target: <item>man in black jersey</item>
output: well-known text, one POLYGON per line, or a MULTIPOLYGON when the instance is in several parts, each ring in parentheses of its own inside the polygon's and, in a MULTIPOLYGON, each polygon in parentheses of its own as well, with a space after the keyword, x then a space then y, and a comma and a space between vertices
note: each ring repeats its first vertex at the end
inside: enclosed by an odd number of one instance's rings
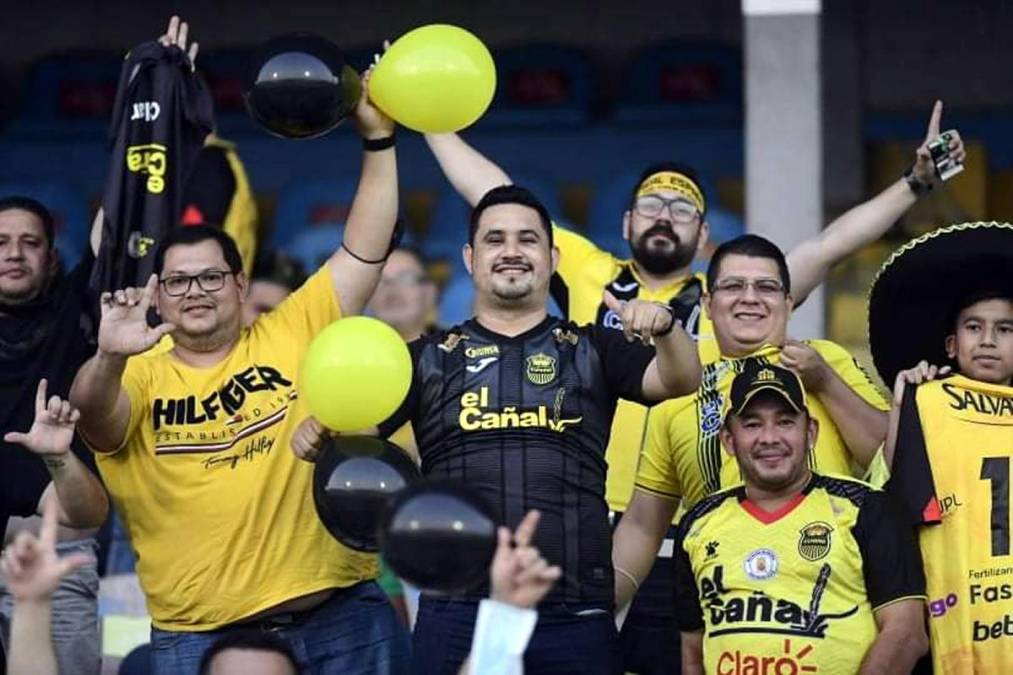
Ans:
MULTIPOLYGON (((617 399, 623 398, 646 404, 695 391, 701 375, 695 346, 665 305, 636 300, 622 304, 606 293, 605 302, 622 317, 624 333, 595 326, 581 326, 546 315, 549 281, 559 259, 546 209, 527 190, 511 185, 492 189, 475 207, 463 255, 476 289, 476 318, 411 342, 414 374, 408 397, 394 416, 379 426, 384 436, 411 420, 425 476, 461 480, 485 495, 508 527, 515 528, 528 510, 538 509, 543 517, 533 542, 550 564, 561 566, 563 577, 538 607, 539 620, 524 658, 525 673, 621 673, 621 658, 613 616, 613 576, 608 508, 604 498, 606 466, 604 455, 617 399)), ((486 592, 477 588, 473 593, 453 598, 422 597, 414 636, 415 666, 418 673, 454 673, 467 654, 479 602, 486 592)), ((306 423, 292 447, 301 456, 312 457, 312 445, 301 440, 313 435, 312 423, 306 423)))

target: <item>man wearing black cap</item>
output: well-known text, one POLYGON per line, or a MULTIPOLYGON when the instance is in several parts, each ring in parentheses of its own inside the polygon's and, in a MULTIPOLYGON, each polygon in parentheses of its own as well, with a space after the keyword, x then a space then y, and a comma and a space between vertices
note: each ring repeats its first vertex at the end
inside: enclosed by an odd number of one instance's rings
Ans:
POLYGON ((918 524, 927 582, 933 667, 937 675, 1006 672, 1013 661, 1013 613, 1009 604, 1013 578, 1010 538, 1010 465, 1013 458, 1013 286, 1008 279, 1013 260, 1013 226, 1006 223, 970 223, 943 228, 907 244, 883 266, 870 296, 870 343, 876 365, 884 379, 895 382, 891 428, 885 454, 892 463, 893 476, 887 487, 904 506, 909 521, 918 524), (906 303, 907 294, 914 288, 936 301, 944 312, 914 312, 906 303), (900 370, 901 364, 919 362, 913 369, 900 370))
POLYGON ((915 538, 884 493, 858 481, 812 473, 807 459, 820 428, 810 413, 802 383, 793 372, 775 365, 752 363, 734 378, 726 405, 720 439, 737 460, 745 484, 710 496, 689 511, 680 523, 675 548, 676 605, 681 636, 684 674, 712 673, 908 673, 928 644, 923 624, 924 582, 915 538))

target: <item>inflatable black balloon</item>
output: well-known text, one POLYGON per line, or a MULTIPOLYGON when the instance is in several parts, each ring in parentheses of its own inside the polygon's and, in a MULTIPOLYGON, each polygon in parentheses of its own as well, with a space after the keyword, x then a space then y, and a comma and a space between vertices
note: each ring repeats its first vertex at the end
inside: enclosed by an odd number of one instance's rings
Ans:
POLYGON ((420 473, 411 457, 395 444, 379 438, 360 436, 339 436, 326 441, 315 464, 313 480, 313 498, 319 518, 331 535, 348 547, 358 551, 373 552, 378 551, 378 533, 384 515, 392 497, 417 480, 420 473))
POLYGON ((360 96, 361 87, 358 75, 334 44, 320 36, 308 33, 296 33, 277 38, 264 44, 253 59, 250 76, 244 94, 244 101, 251 116, 268 131, 280 137, 302 139, 323 135, 334 128, 353 112, 360 96))
POLYGON ((381 526, 380 548, 385 561, 397 575, 424 591, 448 594, 458 593, 473 589, 487 580, 489 567, 497 545, 497 519, 491 507, 481 495, 463 483, 449 482, 421 482, 401 492, 393 501, 381 526))

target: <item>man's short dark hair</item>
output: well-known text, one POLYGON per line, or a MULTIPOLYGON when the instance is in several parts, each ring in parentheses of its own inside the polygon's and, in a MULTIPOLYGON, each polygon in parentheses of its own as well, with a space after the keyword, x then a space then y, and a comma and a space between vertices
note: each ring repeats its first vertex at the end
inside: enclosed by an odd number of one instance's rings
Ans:
POLYGON ((630 195, 630 209, 636 201, 638 193, 642 184, 649 178, 657 173, 666 172, 680 173, 690 179, 702 193, 703 189, 699 173, 692 167, 684 163, 671 161, 664 161, 650 165, 642 171, 636 182, 633 186, 630 195))
POLYGON ((708 289, 712 289, 717 280, 723 258, 733 254, 756 258, 765 258, 775 261, 780 279, 786 293, 790 293, 791 289, 790 275, 784 254, 777 245, 765 238, 754 234, 745 234, 725 242, 716 249, 711 258, 707 270, 706 277, 708 289))
POLYGON ((553 244, 552 220, 546 208, 531 191, 523 187, 515 185, 502 185, 489 190, 474 207, 470 216, 468 243, 473 246, 480 218, 483 212, 490 207, 502 204, 518 204, 532 209, 536 211, 546 232, 550 248, 553 244))
POLYGON ((281 251, 270 249, 261 251, 256 257, 252 272, 251 281, 269 281, 285 287, 291 291, 297 290, 305 281, 307 276, 303 264, 297 259, 281 251))
POLYGON ((41 222, 50 250, 55 246, 55 223, 51 212, 40 202, 30 197, 19 195, 8 196, 0 199, 0 213, 10 210, 23 210, 36 216, 41 222))
POLYGON ((166 253, 169 248, 176 245, 192 245, 208 240, 215 240, 219 245, 230 271, 234 274, 242 273, 243 267, 241 256, 237 247, 230 235, 217 226, 205 225, 193 225, 174 228, 157 248, 155 256, 154 270, 157 275, 162 273, 166 253))
POLYGON ((291 647, 283 640, 275 635, 257 630, 247 629, 227 633, 213 643, 203 656, 200 664, 199 675, 209 675, 212 661, 219 654, 229 649, 250 650, 276 653, 282 655, 290 662, 296 673, 301 673, 301 667, 291 647))
POLYGON ((1009 302, 1013 302, 1013 289, 1008 289, 1004 290, 996 287, 976 290, 959 297, 950 309, 946 325, 948 331, 952 336, 958 327, 957 322, 961 313, 968 308, 980 302, 991 300, 1003 300, 1009 302))

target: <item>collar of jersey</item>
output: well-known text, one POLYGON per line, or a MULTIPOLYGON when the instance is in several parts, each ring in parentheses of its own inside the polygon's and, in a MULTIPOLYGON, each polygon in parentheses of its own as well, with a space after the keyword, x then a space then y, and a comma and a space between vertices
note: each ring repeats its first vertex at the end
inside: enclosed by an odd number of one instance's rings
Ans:
POLYGON ((740 506, 755 519, 765 525, 773 523, 788 515, 800 505, 812 490, 816 474, 811 474, 809 480, 797 495, 784 505, 772 512, 764 510, 748 498, 745 485, 741 485, 736 491, 740 506))
POLYGON ((989 383, 972 379, 958 372, 943 379, 963 388, 979 391, 983 391, 1005 397, 1009 397, 1013 396, 1013 387, 989 383))
POLYGON ((628 259, 626 261, 631 273, 641 288, 644 294, 663 298, 667 300, 676 295, 688 282, 697 277, 697 273, 692 272, 673 281, 657 289, 651 289, 640 275, 634 260, 628 259))
POLYGON ((510 336, 498 333, 484 326, 478 321, 477 317, 473 317, 466 322, 467 327, 476 333, 496 342, 522 342, 537 333, 544 330, 551 322, 558 320, 551 315, 547 315, 544 319, 536 325, 524 332, 514 336, 510 336))
POLYGON ((777 346, 769 344, 765 344, 756 350, 748 354, 741 356, 730 356, 722 354, 721 356, 721 360, 728 361, 738 361, 752 358, 763 357, 768 358, 776 356, 779 356, 781 349, 777 346))

